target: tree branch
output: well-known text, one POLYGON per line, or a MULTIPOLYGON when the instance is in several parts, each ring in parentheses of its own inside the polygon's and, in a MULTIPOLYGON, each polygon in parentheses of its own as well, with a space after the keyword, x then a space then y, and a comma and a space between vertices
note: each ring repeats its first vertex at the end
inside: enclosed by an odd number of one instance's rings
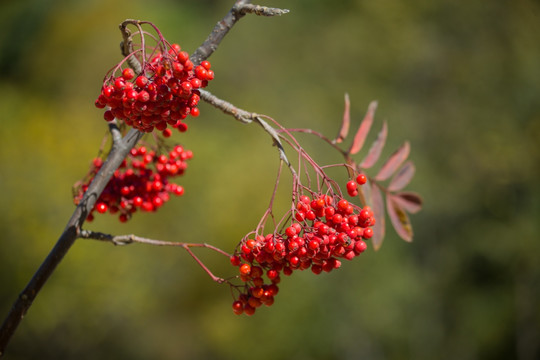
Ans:
POLYGON ((264 16, 273 16, 285 14, 290 10, 265 7, 257 5, 250 5, 251 0, 238 0, 223 19, 216 24, 213 30, 200 47, 191 55, 190 59, 194 64, 198 64, 209 57, 216 50, 223 39, 234 25, 244 16, 249 13, 264 16))
POLYGON ((256 113, 252 113, 239 108, 228 102, 219 98, 207 91, 201 89, 200 92, 202 100, 221 110, 225 113, 232 116, 237 120, 245 124, 248 124, 254 122, 258 123, 272 138, 275 146, 278 148, 280 159, 285 162, 293 174, 296 174, 290 163, 286 155, 278 132, 263 119, 264 116, 256 113))

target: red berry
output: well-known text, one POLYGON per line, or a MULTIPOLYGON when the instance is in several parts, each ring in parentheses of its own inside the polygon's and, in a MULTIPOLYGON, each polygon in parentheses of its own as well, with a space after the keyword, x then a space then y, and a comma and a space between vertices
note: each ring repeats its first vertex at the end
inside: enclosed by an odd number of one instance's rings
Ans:
POLYGON ((130 80, 134 78, 135 76, 135 75, 134 71, 130 68, 127 68, 122 71, 122 77, 126 80, 130 80))
POLYGON ((240 274, 243 275, 249 275, 251 271, 251 266, 249 264, 245 263, 240 266, 240 274))
POLYGON ((209 61, 205 60, 201 62, 201 66, 205 68, 207 70, 209 70, 211 67, 211 65, 209 61))
POLYGON ((124 90, 125 86, 125 80, 123 78, 119 77, 117 79, 116 77, 114 84, 114 88, 117 90, 124 90))
POLYGON ((285 235, 286 233, 287 237, 291 238, 297 234, 296 228, 292 226, 289 226, 285 231, 285 235))
POLYGON ((373 230, 371 228, 367 228, 365 229, 364 229, 362 237, 365 239, 368 239, 372 237, 373 235, 373 230))
POLYGON ((179 44, 171 44, 171 48, 169 50, 169 54, 174 55, 174 54, 178 54, 181 50, 181 48, 179 44))
POLYGON ((109 122, 114 120, 115 118, 115 117, 111 110, 107 110, 106 112, 105 110, 104 116, 103 114, 105 120, 109 122))
POLYGON ((234 255, 230 257, 230 261, 233 266, 239 266, 240 264, 240 258, 241 257, 234 255))
POLYGON ((98 212, 101 213, 105 213, 107 211, 108 207, 105 203, 101 202, 99 203, 97 203, 95 207, 98 212))
POLYGON ((138 87, 143 88, 148 84, 149 80, 146 76, 140 75, 142 76, 138 76, 135 82, 135 83, 138 87))
POLYGON ((367 178, 366 175, 362 174, 359 174, 356 179, 356 182, 361 185, 365 184, 367 182, 367 178))
POLYGON ((177 58, 180 63, 185 64, 189 59, 189 54, 185 51, 180 51, 182 52, 178 53, 177 58))

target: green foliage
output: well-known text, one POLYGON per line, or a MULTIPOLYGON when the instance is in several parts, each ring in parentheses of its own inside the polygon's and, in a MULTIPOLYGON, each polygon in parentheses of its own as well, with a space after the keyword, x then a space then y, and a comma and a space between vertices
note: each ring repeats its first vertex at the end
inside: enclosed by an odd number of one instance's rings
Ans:
MULTIPOLYGON (((36 300, 8 348, 8 359, 46 358, 111 359, 182 359, 205 358, 228 359, 435 359, 531 359, 540 356, 539 343, 527 340, 540 334, 539 197, 540 131, 540 88, 538 4, 529 0, 510 4, 498 2, 357 1, 278 1, 264 5, 290 8, 289 15, 271 19, 248 16, 234 28, 211 59, 217 77, 208 89, 242 108, 270 115, 288 127, 309 127, 333 137, 340 125, 344 92, 351 94, 351 118, 358 123, 371 100, 378 100, 377 118, 388 122, 387 158, 407 138, 417 173, 409 187, 425 196, 424 211, 411 216, 416 236, 411 244, 402 242, 389 226, 383 250, 368 253, 331 274, 285 277, 277 303, 251 318, 234 316, 229 306, 232 299, 226 286, 215 285, 182 250, 138 246, 120 247, 79 240, 36 300)), ((192 52, 231 5, 221 1, 187 2, 132 2, 129 6, 103 1, 68 2, 57 0, 42 8, 38 0, 0 5, 0 62, 4 71, 1 82, 0 175, 0 317, 4 315, 58 237, 72 211, 71 185, 85 173, 106 129, 100 112, 92 106, 105 73, 120 57, 118 23, 129 17, 158 23, 165 36, 192 52)), ((187 191, 183 198, 170 201, 156 214, 138 214, 125 226, 110 218, 99 219, 86 227, 117 234, 128 233, 174 241, 208 242, 229 250, 253 227, 270 198, 278 159, 265 133, 255 126, 244 126, 203 104, 200 118, 191 120, 189 133, 173 135, 195 153, 182 183, 187 191)), ((305 137, 306 147, 321 162, 334 162, 339 157, 305 137)), ((232 268, 210 254, 207 259, 214 273, 226 276, 232 268)))

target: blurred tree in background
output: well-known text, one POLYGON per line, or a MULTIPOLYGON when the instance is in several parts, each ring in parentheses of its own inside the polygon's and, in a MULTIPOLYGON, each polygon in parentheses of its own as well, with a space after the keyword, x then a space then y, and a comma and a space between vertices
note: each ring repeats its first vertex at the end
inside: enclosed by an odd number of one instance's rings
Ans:
MULTIPOLYGON (((368 253, 338 271, 318 277, 303 274, 284 280, 276 304, 247 319, 231 313, 229 290, 212 282, 183 251, 135 246, 124 248, 79 240, 39 296, 12 341, 6 359, 119 359, 185 359, 202 358, 225 359, 538 359, 540 355, 540 200, 538 184, 540 165, 540 4, 532 0, 461 2, 340 0, 275 1, 266 5, 291 9, 287 16, 269 19, 246 17, 231 32, 211 59, 216 78, 208 89, 245 109, 268 114, 287 126, 308 127, 332 135, 339 127, 344 92, 351 95, 353 120, 359 121, 371 99, 379 100, 378 118, 389 120, 389 150, 409 138, 418 173, 410 188, 424 194, 424 211, 412 218, 416 232, 413 244, 404 243, 390 230, 382 251, 368 253)), ((73 209, 70 186, 85 173, 107 128, 94 104, 106 70, 120 60, 118 24, 129 17, 158 23, 165 36, 192 52, 231 5, 228 1, 135 1, 127 3, 105 1, 4 1, 0 6, 0 119, 0 189, 0 313, 4 315, 56 240, 73 209)), ((105 216, 86 227, 179 241, 212 243, 229 250, 252 228, 268 203, 277 164, 275 151, 259 128, 243 126, 204 104, 199 118, 190 120, 190 133, 173 135, 196 154, 182 182, 187 191, 183 198, 167 203, 158 214, 137 214, 127 226, 105 216)), ((335 162, 335 155, 313 145, 312 152, 324 162, 335 162)), ((218 273, 230 271, 230 265, 208 258, 218 273)))

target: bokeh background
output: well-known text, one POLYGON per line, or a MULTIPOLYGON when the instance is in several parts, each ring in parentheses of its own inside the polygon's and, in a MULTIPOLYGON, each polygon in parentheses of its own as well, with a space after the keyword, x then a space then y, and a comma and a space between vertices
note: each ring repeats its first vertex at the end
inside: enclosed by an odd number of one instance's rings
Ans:
MULTIPOLYGON (((276 18, 245 17, 231 32, 211 59, 216 76, 208 90, 247 110, 268 114, 289 127, 309 127, 333 137, 339 128, 345 91, 351 95, 353 127, 359 123, 371 99, 380 101, 371 140, 385 119, 390 126, 386 156, 405 140, 410 140, 417 174, 408 189, 422 193, 425 203, 423 211, 411 217, 416 236, 411 244, 400 241, 391 228, 380 252, 369 251, 331 274, 296 273, 283 281, 274 306, 258 310, 254 317, 234 316, 228 287, 213 283, 186 253, 175 249, 140 246, 117 247, 92 241, 78 241, 36 299, 9 346, 6 359, 506 359, 540 359, 540 214, 539 189, 540 145, 540 4, 535 0, 457 1, 275 0, 264 4, 291 9, 288 15, 276 18)), ((192 52, 231 6, 233 1, 203 1, 7 0, 0 5, 0 318, 5 316, 17 296, 58 238, 73 210, 70 186, 85 174, 107 130, 101 112, 92 106, 105 72, 120 60, 118 23, 129 17, 157 23, 166 37, 192 52)), ((277 153, 259 127, 242 125, 203 103, 200 117, 189 121, 190 131, 173 137, 196 154, 180 183, 187 189, 184 197, 168 202, 157 214, 136 214, 128 224, 119 224, 114 216, 101 216, 87 228, 117 234, 133 233, 157 239, 211 243, 229 251, 254 226, 267 205, 277 169, 277 153)), ((301 138, 309 152, 322 163, 340 162, 338 154, 309 137, 301 138)), ((203 251, 199 253, 216 273, 227 277, 233 271, 224 258, 203 251)), ((283 186, 282 198, 286 201, 288 188, 283 186)))

